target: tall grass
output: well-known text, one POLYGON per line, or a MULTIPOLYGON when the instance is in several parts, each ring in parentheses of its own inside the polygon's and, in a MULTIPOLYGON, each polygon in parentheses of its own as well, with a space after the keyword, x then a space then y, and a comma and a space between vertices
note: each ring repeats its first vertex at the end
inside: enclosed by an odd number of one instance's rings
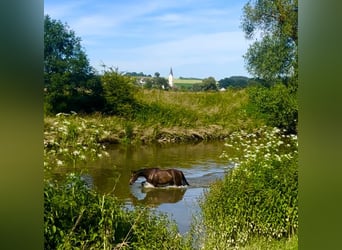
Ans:
MULTIPOLYGON (((247 127, 251 121, 248 118, 244 110, 244 105, 248 102, 248 97, 245 90, 229 90, 225 92, 180 92, 174 91, 147 90, 138 92, 136 96, 138 100, 150 108, 150 110, 146 109, 144 113, 145 117, 149 117, 154 124, 170 119, 166 126, 189 126, 193 127, 204 126, 215 124, 233 128, 237 126, 247 127), (159 115, 153 115, 159 112, 159 115)), ((140 121, 141 116, 137 115, 137 121, 140 121)), ((141 119, 142 123, 147 119, 141 119)))

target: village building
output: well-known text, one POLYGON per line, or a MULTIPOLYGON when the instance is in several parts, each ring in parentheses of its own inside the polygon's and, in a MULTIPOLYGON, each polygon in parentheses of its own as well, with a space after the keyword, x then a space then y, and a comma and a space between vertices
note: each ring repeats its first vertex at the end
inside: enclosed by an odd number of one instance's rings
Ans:
POLYGON ((172 88, 174 88, 174 85, 173 80, 174 80, 172 68, 171 66, 169 75, 168 80, 169 86, 172 88))

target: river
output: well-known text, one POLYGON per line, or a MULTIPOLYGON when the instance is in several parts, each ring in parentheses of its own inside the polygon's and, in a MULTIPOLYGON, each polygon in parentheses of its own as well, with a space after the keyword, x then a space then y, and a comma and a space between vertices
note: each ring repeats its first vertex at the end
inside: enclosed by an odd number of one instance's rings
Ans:
POLYGON ((172 219, 177 223, 180 233, 184 235, 190 228, 192 218, 199 210, 198 202, 204 191, 214 181, 223 177, 224 175, 231 167, 227 160, 220 158, 221 153, 227 149, 222 142, 203 142, 195 144, 178 144, 126 146, 114 146, 108 149, 109 157, 89 163, 83 166, 84 172, 84 176, 99 193, 109 193, 117 197, 124 202, 128 208, 140 204, 167 214, 172 219), (145 178, 139 178, 133 185, 129 185, 129 179, 131 174, 131 170, 136 170, 150 167, 159 167, 162 169, 171 168, 175 168, 183 172, 190 185, 188 188, 167 188, 147 189, 141 188, 141 183, 145 178))

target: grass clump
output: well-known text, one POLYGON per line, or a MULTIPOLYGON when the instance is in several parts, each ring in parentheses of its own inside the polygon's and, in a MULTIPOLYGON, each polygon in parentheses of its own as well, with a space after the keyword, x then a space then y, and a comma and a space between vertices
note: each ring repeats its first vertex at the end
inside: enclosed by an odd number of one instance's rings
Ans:
POLYGON ((89 188, 79 175, 70 174, 63 183, 59 184, 46 181, 44 191, 44 249, 186 249, 185 244, 178 232, 175 223, 169 221, 165 215, 154 213, 153 211, 139 207, 132 210, 125 209, 121 203, 114 197, 109 195, 101 195, 89 188))
POLYGON ((257 239, 261 241, 275 241, 295 237, 298 229, 298 166, 297 137, 293 135, 284 135, 278 128, 270 129, 263 127, 253 133, 237 132, 232 133, 226 145, 242 152, 238 157, 231 158, 224 152, 221 157, 226 157, 231 162, 235 162, 236 167, 229 172, 222 181, 218 181, 211 186, 210 190, 206 192, 201 203, 205 232, 204 243, 205 249, 226 249, 226 247, 237 248, 250 244, 257 239))

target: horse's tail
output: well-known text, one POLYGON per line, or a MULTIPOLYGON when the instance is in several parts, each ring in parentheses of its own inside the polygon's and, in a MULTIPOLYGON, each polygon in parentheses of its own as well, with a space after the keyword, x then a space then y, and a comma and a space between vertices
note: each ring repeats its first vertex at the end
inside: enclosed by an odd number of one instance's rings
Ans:
POLYGON ((182 171, 181 173, 183 181, 183 183, 184 183, 189 186, 191 185, 187 182, 187 181, 182 171))

